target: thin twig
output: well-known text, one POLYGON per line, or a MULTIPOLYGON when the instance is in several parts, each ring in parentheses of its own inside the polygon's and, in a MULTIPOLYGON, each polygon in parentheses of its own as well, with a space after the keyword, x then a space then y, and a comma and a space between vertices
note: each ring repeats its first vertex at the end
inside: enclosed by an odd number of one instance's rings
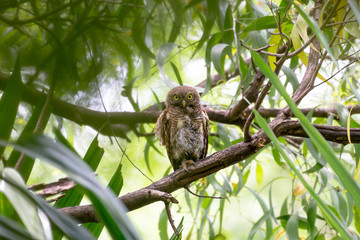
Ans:
POLYGON ((205 198, 218 199, 225 199, 228 197, 224 196, 219 196, 221 197, 213 196, 201 195, 197 194, 190 190, 190 186, 189 185, 185 187, 184 187, 189 193, 197 197, 201 198, 205 198))
POLYGON ((349 64, 348 64, 343 67, 331 76, 324 81, 320 82, 320 83, 316 85, 315 84, 313 88, 315 88, 329 81, 330 80, 339 73, 346 68, 347 68, 354 63, 358 61, 356 60, 351 61, 349 64))
POLYGON ((174 221, 171 214, 170 207, 169 208, 170 204, 169 202, 163 202, 165 203, 165 207, 168 218, 168 219, 173 230, 178 237, 180 237, 180 235, 176 228, 175 223, 174 225, 174 221))

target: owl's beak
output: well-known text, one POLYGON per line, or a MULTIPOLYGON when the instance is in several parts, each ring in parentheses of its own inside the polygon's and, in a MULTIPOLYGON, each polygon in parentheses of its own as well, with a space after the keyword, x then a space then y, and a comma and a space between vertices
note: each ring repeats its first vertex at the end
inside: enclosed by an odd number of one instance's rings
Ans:
POLYGON ((185 100, 183 100, 182 103, 182 104, 185 109, 186 104, 185 100))

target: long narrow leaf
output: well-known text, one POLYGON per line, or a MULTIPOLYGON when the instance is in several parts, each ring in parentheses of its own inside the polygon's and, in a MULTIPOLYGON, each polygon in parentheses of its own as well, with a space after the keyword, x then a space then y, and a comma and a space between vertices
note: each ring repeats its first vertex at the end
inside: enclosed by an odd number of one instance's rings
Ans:
MULTIPOLYGON (((15 209, 26 228, 33 237, 34 238, 46 239, 46 234, 44 230, 43 225, 38 213, 38 209, 36 205, 32 201, 27 198, 26 194, 25 194, 6 182, 1 181, 0 187, 0 191, 4 193, 11 203, 15 209)), ((25 184, 21 178, 21 177, 14 169, 10 168, 4 168, 2 172, 2 178, 10 179, 25 188, 25 184)))
MULTIPOLYGON (((30 118, 22 132, 17 141, 19 141, 27 136, 31 135, 34 131, 39 119, 42 112, 43 112, 43 108, 46 100, 46 96, 44 95, 39 98, 39 99, 33 112, 30 118)), ((26 157, 22 160, 22 164, 19 165, 17 169, 20 174, 26 183, 31 173, 35 161, 34 159, 27 156, 24 156, 26 157)), ((22 155, 20 152, 16 151, 12 151, 9 157, 8 162, 8 166, 11 167, 15 167, 15 166, 19 160, 20 156, 22 155)), ((42 120, 45 124, 47 122, 50 116, 50 112, 48 112, 42 116, 42 120)))
MULTIPOLYGON (((96 136, 90 145, 84 157, 84 161, 91 167, 91 169, 95 171, 104 153, 104 150, 98 146, 98 141, 96 136)), ((76 187, 67 192, 65 197, 61 198, 56 202, 54 206, 57 208, 61 208, 66 207, 79 205, 83 197, 83 192, 79 191, 79 187, 76 187)))
POLYGON ((348 2, 358 22, 360 25, 360 10, 359 6, 357 2, 353 0, 348 0, 348 2))
MULTIPOLYGON (((85 189, 98 215, 104 222, 113 238, 120 239, 139 239, 139 237, 133 226, 127 216, 125 208, 112 192, 103 188, 92 172, 88 165, 83 162, 78 156, 59 143, 54 142, 52 139, 41 135, 35 135, 20 144, 13 144, 14 148, 24 152, 30 156, 39 158, 46 161, 67 173, 74 181, 85 189)), ((0 142, 1 145, 5 145, 7 142, 0 142)))
MULTIPOLYGON (((104 149, 98 146, 98 136, 96 136, 90 145, 84 157, 84 161, 91 167, 91 169, 95 171, 96 167, 97 168, 104 153, 104 149)), ((79 205, 82 199, 83 199, 84 193, 79 188, 79 186, 74 187, 76 188, 70 190, 66 192, 66 196, 62 198, 59 199, 54 205, 54 207, 59 208, 74 206, 79 205)), ((95 228, 101 230, 96 231, 92 229, 88 228, 93 235, 97 237, 97 233, 100 231, 99 235, 103 229, 99 227, 104 225, 100 223, 89 223, 89 225, 92 224, 96 226, 95 228)), ((55 233, 57 234, 54 234, 54 239, 58 240, 62 239, 63 234, 59 233, 55 233)))
POLYGON ((328 53, 334 62, 335 63, 337 64, 333 53, 324 34, 321 32, 320 28, 316 22, 302 10, 302 8, 294 2, 294 4, 293 4, 300 14, 305 20, 309 26, 321 43, 325 48, 328 53))
POLYGON ((13 220, 9 218, 3 217, 5 216, 0 215, 0 239, 7 239, 26 240, 33 239, 29 233, 19 224, 13 220))
MULTIPOLYGON (((123 185, 123 177, 121 173, 122 166, 120 162, 108 185, 108 189, 109 188, 116 194, 114 195, 119 195, 123 185)), ((104 227, 104 224, 100 223, 86 223, 85 226, 94 236, 98 238, 100 235, 104 227)))
POLYGON ((306 118, 286 92, 286 89, 282 85, 278 77, 270 68, 261 58, 256 52, 252 51, 251 53, 256 64, 260 69, 269 79, 283 97, 294 114, 299 120, 306 133, 310 137, 314 144, 328 162, 333 170, 337 175, 345 187, 353 198, 357 206, 360 207, 360 188, 355 180, 336 156, 332 149, 324 138, 312 125, 306 118))
POLYGON ((175 87, 176 85, 172 79, 165 73, 165 66, 166 60, 168 56, 171 52, 177 45, 174 43, 166 43, 159 47, 156 54, 156 60, 157 66, 162 77, 164 82, 170 87, 175 87))
POLYGON ((8 174, 3 174, 2 179, 8 184, 15 188, 23 194, 23 200, 27 199, 36 204, 46 215, 51 221, 54 224, 70 239, 79 240, 88 239, 90 240, 95 238, 90 234, 84 229, 78 226, 76 222, 69 217, 65 215, 60 213, 46 202, 44 200, 28 191, 24 186, 19 184, 8 176, 8 174))
MULTIPOLYGON (((22 93, 24 87, 21 78, 19 58, 16 62, 14 70, 8 82, 0 101, 0 139, 5 139, 6 141, 10 137, 16 117, 16 116, 22 93)), ((5 146, 0 147, 0 155, 4 152, 5 146)))
MULTIPOLYGON (((265 217, 266 214, 266 218, 265 218, 258 222, 260 225, 260 223, 262 224, 265 220, 266 224, 266 235, 265 239, 270 239, 272 232, 272 222, 270 212, 265 202, 256 192, 249 188, 247 188, 256 198, 258 201, 261 207, 265 217)), ((249 238, 247 239, 252 239, 249 234, 249 238)), ((260 227, 261 225, 257 226, 260 227)))
POLYGON ((299 216, 297 211, 294 215, 291 215, 287 223, 286 230, 286 234, 288 237, 288 239, 296 240, 300 239, 299 236, 298 227, 299 229, 299 222, 298 220, 299 216))
POLYGON ((340 223, 338 219, 334 214, 322 200, 315 192, 312 188, 307 182, 304 178, 291 160, 287 155, 281 146, 281 145, 274 133, 271 130, 264 119, 260 115, 256 110, 253 110, 255 114, 256 119, 259 124, 264 131, 271 140, 275 147, 280 153, 284 159, 301 182, 316 202, 327 218, 331 225, 335 227, 344 239, 352 239, 348 233, 345 226, 340 223))

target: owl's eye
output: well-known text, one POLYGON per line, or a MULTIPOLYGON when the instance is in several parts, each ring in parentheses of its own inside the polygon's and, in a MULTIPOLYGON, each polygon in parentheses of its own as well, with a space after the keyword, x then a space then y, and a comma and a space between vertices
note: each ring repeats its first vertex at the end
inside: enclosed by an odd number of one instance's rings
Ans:
POLYGON ((194 95, 190 94, 186 97, 191 100, 193 97, 193 96, 194 95))
POLYGON ((176 101, 179 100, 179 96, 178 95, 174 95, 173 99, 176 101))

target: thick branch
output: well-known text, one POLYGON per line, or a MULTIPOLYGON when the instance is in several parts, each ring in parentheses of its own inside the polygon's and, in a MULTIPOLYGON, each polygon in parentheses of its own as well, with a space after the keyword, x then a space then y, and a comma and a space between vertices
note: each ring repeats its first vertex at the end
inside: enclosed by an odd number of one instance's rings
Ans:
MULTIPOLYGON (((152 195, 150 190, 155 190, 166 193, 170 193, 185 187, 189 184, 197 180, 207 176, 241 161, 254 154, 270 141, 262 130, 253 136, 253 141, 247 143, 243 142, 234 145, 221 151, 215 153, 195 163, 195 165, 189 167, 190 173, 180 169, 146 187, 136 191, 124 195, 119 198, 130 211, 143 207, 157 201, 162 201, 157 197, 152 195)), ((286 135, 307 137, 299 122, 290 120, 284 121, 278 117, 272 122, 275 126, 274 131, 277 136, 282 136, 286 135)), ((62 212, 76 219, 81 223, 88 222, 97 222, 92 205, 85 205, 83 206, 69 207, 61 209, 62 212)), ((314 125, 325 138, 327 140, 344 144, 348 143, 347 138, 346 128, 331 126, 324 126, 314 125)), ((351 139, 353 143, 360 143, 360 128, 351 129, 351 139)))
MULTIPOLYGON (((333 107, 331 108, 318 108, 312 109, 314 108, 308 108, 300 109, 304 115, 307 115, 310 111, 314 110, 313 115, 313 117, 327 118, 332 115, 334 115, 336 119, 339 119, 338 114, 335 108, 333 107)), ((275 117, 278 115, 281 110, 282 109, 274 108, 260 108, 259 111, 262 117, 266 118, 275 117)), ((359 114, 360 112, 360 105, 355 105, 351 112, 351 114, 359 114)), ((348 110, 349 111, 351 110, 352 106, 345 106, 348 110)), ((292 113, 290 116, 293 117, 292 113)))
MULTIPOLYGON (((147 187, 127 194, 119 198, 129 210, 129 211, 137 209, 159 200, 153 197, 149 193, 149 188, 163 192, 170 193, 186 186, 192 182, 209 175, 242 160, 246 158, 258 150, 256 146, 256 141, 250 143, 240 143, 232 146, 220 152, 218 152, 198 162, 194 166, 190 166, 191 174, 182 169, 180 169, 152 184, 147 187)), ((62 212, 67 214, 81 222, 96 222, 97 220, 91 205, 84 205, 86 206, 69 207, 61 209, 62 212), (84 210, 84 215, 82 214, 84 210)))
MULTIPOLYGON (((335 142, 342 144, 348 144, 349 142, 348 140, 347 129, 343 127, 314 124, 313 125, 327 141, 335 142)), ((301 126, 299 121, 288 120, 279 125, 275 130, 279 136, 289 136, 304 137, 308 137, 306 133, 301 126)), ((350 128, 350 133, 351 143, 360 143, 360 128, 350 128)))
MULTIPOLYGON (((81 125, 86 125, 100 131, 106 135, 113 135, 113 132, 109 129, 108 120, 110 121, 112 129, 117 136, 126 137, 124 132, 130 130, 131 126, 138 123, 155 123, 160 111, 125 112, 110 112, 106 113, 89 109, 72 104, 55 97, 51 99, 52 113, 81 125)), ((206 107, 206 110, 211 120, 217 122, 239 125, 243 124, 238 114, 241 114, 232 110, 216 110, 206 107), (232 116, 229 116, 231 111, 232 116)), ((45 95, 45 93, 27 86, 26 85, 22 98, 24 101, 32 105, 36 104, 41 96, 45 95)), ((313 116, 316 117, 327 117, 331 114, 336 114, 335 108, 329 109, 316 109, 313 116)), ((265 117, 275 117, 278 113, 279 109, 259 109, 260 113, 265 117)), ((0 73, 0 89, 4 90, 10 76, 0 73)), ((240 100, 238 109, 243 109, 248 105, 245 100, 240 100)), ((263 76, 260 72, 258 81, 253 82, 260 87, 263 81, 263 76)), ((352 113, 360 113, 360 105, 358 105, 353 109, 352 113)), ((312 109, 304 109, 303 112, 306 113, 312 109)), ((258 89, 257 87, 255 88, 248 88, 251 89, 258 89)), ((254 95, 249 93, 250 96, 254 95)))

